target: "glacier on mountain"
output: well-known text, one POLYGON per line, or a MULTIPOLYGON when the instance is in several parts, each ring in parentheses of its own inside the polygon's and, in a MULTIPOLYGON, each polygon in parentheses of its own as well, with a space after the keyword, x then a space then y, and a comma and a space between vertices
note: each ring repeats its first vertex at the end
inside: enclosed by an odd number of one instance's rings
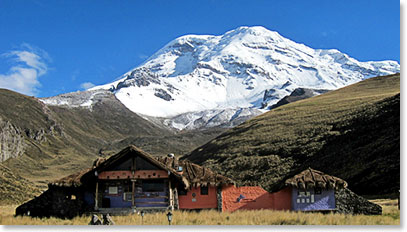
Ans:
MULTIPOLYGON (((299 87, 317 89, 336 89, 370 77, 395 73, 400 71, 400 65, 395 61, 377 61, 361 62, 335 49, 314 49, 292 41, 275 32, 260 26, 254 27, 240 27, 219 36, 203 35, 186 35, 173 40, 153 55, 141 65, 123 75, 118 81, 104 85, 93 87, 88 91, 109 90, 128 108, 132 111, 148 118, 154 117, 165 118, 164 124, 177 129, 193 129, 197 128, 224 125, 235 125, 231 123, 232 116, 244 111, 248 114, 245 118, 259 114, 299 87)), ((45 103, 58 105, 57 97, 43 99, 45 103)))

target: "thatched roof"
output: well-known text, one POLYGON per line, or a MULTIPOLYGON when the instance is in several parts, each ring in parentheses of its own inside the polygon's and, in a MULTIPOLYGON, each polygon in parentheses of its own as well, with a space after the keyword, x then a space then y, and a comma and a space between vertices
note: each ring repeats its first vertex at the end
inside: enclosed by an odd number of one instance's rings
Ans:
POLYGON ((178 158, 174 157, 162 156, 164 157, 156 157, 157 160, 162 163, 171 168, 176 169, 180 166, 182 167, 182 176, 187 179, 191 186, 195 187, 213 185, 211 186, 216 186, 228 184, 236 184, 233 180, 227 177, 218 174, 207 168, 198 165, 186 160, 178 160, 178 158))
POLYGON ((347 187, 347 182, 339 178, 332 176, 326 174, 320 171, 309 168, 289 179, 285 180, 285 185, 301 189, 306 189, 318 187, 324 189, 339 189, 347 187))
POLYGON ((58 180, 54 181, 48 184, 51 186, 70 187, 77 187, 81 185, 82 184, 81 180, 82 176, 92 170, 92 168, 87 168, 89 169, 84 169, 68 176, 62 178, 58 180))
POLYGON ((136 155, 142 157, 158 167, 169 172, 176 178, 180 180, 184 184, 185 188, 189 188, 192 186, 205 186, 209 185, 234 184, 234 181, 226 177, 217 174, 206 168, 192 163, 188 161, 180 161, 176 158, 166 156, 160 157, 155 157, 134 146, 129 146, 118 153, 106 159, 97 158, 94 162, 92 168, 85 169, 50 183, 49 185, 68 187, 76 187, 81 186, 83 182, 86 182, 83 177, 94 177, 95 170, 96 171, 100 172, 120 160, 125 156, 136 155), (177 172, 176 170, 180 165, 183 169, 183 172, 177 172))

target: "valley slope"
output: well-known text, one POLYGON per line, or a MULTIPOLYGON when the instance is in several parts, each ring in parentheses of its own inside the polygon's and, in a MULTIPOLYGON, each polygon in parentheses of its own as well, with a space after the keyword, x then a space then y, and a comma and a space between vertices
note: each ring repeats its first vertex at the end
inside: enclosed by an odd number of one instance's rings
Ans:
MULTIPOLYGON (((8 90, 0 89, 0 144, 1 164, 4 169, 4 174, 0 176, 0 203, 9 202, 19 202, 31 198, 32 194, 21 194, 27 191, 33 193, 45 188, 48 182, 62 177, 84 168, 89 168, 96 157, 104 157, 115 153, 127 146, 133 144, 152 154, 161 154, 174 153, 180 155, 184 154, 219 134, 223 130, 214 128, 196 133, 195 131, 177 132, 156 125, 142 118, 129 110, 109 91, 92 91, 94 103, 89 106, 73 107, 47 106, 38 99, 13 92, 8 90)), ((72 95, 81 93, 69 93, 72 95)))
POLYGON ((359 194, 368 195, 396 193, 400 187, 400 74, 376 77, 328 93, 282 106, 263 114, 227 131, 208 143, 195 150, 183 158, 213 169, 221 174, 238 180, 240 184, 260 184, 270 191, 278 189, 285 178, 309 167, 316 169, 347 180, 349 184, 349 188, 359 194))

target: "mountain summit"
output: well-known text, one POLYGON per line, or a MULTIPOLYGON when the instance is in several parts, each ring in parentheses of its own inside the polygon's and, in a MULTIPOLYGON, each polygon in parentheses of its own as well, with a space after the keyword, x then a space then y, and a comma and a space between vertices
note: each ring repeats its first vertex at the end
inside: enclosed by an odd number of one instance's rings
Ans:
MULTIPOLYGON (((159 119, 163 123, 168 126, 179 129, 190 129, 215 126, 232 126, 241 122, 264 111, 284 97, 291 94, 296 88, 327 89, 336 89, 374 76, 385 75, 399 72, 400 66, 396 61, 360 62, 335 49, 324 50, 320 49, 313 49, 285 38, 278 33, 259 26, 253 27, 240 27, 219 36, 203 35, 186 35, 173 40, 149 58, 146 62, 124 74, 118 81, 90 89, 91 91, 100 90, 112 91, 120 101, 131 110, 151 120, 159 119)), ((62 105, 67 103, 58 97, 43 99, 44 103, 62 105)))

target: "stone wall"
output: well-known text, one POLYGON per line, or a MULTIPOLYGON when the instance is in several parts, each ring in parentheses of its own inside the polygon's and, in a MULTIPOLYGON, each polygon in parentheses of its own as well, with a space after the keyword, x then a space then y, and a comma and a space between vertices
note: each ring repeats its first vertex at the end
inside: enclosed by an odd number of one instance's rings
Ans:
POLYGON ((87 211, 91 210, 84 202, 83 196, 83 192, 81 188, 68 187, 61 187, 53 186, 39 196, 17 207, 16 211, 16 215, 23 215, 35 217, 47 217, 70 218, 80 215, 87 211))
POLYGON ((341 213, 352 214, 376 215, 380 215, 382 214, 382 210, 381 206, 378 205, 370 202, 366 199, 354 193, 350 190, 346 188, 336 191, 335 190, 336 206, 337 212, 341 213))

